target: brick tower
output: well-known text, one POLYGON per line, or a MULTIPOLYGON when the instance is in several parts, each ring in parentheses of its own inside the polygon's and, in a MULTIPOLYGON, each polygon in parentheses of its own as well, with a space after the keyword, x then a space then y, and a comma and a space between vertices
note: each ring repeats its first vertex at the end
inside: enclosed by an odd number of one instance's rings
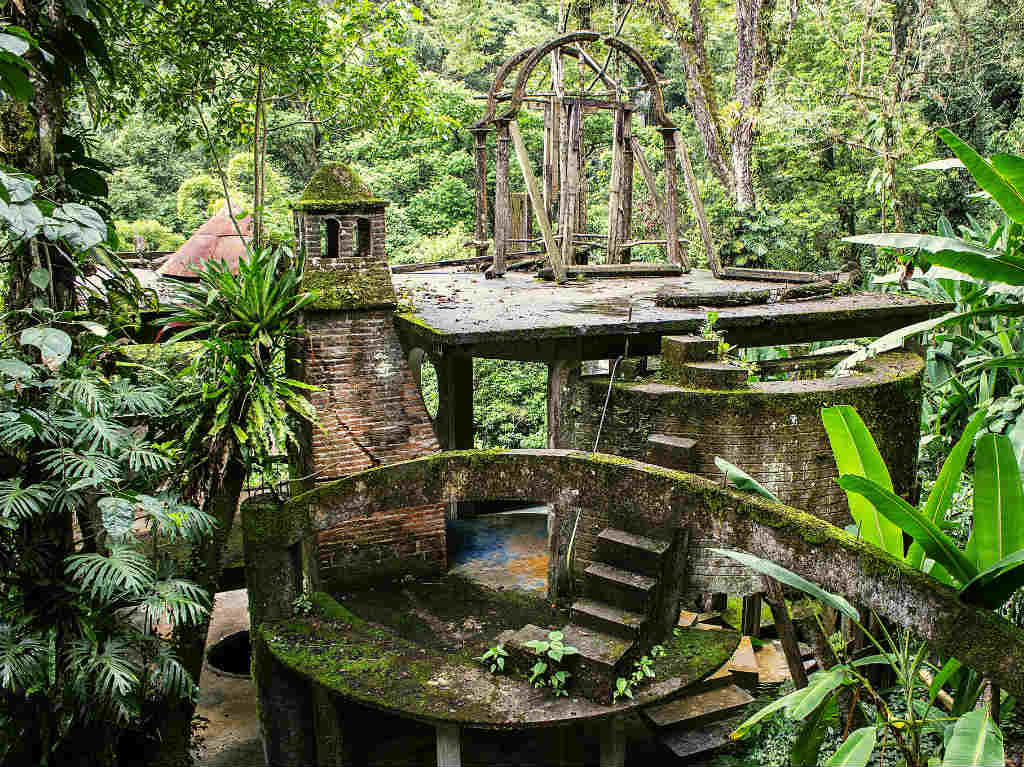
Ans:
MULTIPOLYGON (((376 199, 354 171, 344 164, 329 164, 316 171, 293 210, 297 251, 307 258, 303 289, 320 291, 319 299, 305 309, 306 341, 291 361, 292 375, 320 388, 309 397, 317 410, 318 424, 308 431, 307 452, 291 461, 299 476, 308 477, 307 487, 370 468, 419 457, 440 448, 391 319, 397 303, 385 252, 385 200, 376 199)), ((321 575, 330 582, 341 583, 401 573, 436 573, 446 569, 444 505, 433 505, 353 518, 321 534, 318 541, 321 575)))

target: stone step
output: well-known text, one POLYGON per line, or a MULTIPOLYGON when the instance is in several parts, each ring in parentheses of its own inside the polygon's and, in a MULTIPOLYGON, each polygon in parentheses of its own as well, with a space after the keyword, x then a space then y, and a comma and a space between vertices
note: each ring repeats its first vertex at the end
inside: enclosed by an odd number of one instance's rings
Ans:
POLYGON ((507 666, 512 669, 527 673, 537 660, 538 654, 536 650, 526 646, 527 642, 534 640, 547 641, 549 630, 531 624, 527 625, 517 630, 507 630, 500 633, 495 639, 495 644, 503 645, 508 654, 507 666))
POLYGON ((625 676, 626 669, 634 643, 630 640, 597 631, 574 624, 568 624, 562 630, 565 644, 576 648, 571 681, 572 694, 576 694, 601 702, 611 702, 612 691, 618 676, 625 676))
POLYGON ((708 724, 703 727, 695 729, 685 722, 677 726, 665 728, 658 733, 658 740, 676 756, 681 759, 687 760, 698 756, 707 757, 731 743, 729 735, 745 719, 744 714, 708 724))
POLYGON ((670 547, 670 542, 649 538, 613 528, 605 528, 597 538, 597 560, 615 567, 656 578, 661 577, 664 558, 670 547))
POLYGON ((580 599, 573 603, 571 610, 571 618, 573 623, 584 628, 589 628, 625 639, 636 640, 640 635, 648 618, 643 614, 631 612, 605 603, 590 599, 580 599))
POLYGON ((646 707, 643 711, 645 718, 655 727, 659 729, 681 724, 688 728, 698 728, 721 720, 738 713, 740 709, 752 702, 754 698, 747 692, 735 685, 679 698, 670 702, 646 707))
POLYGON ((646 614, 658 580, 641 574, 598 562, 590 565, 585 571, 585 592, 588 597, 596 601, 601 601, 627 610, 646 614))

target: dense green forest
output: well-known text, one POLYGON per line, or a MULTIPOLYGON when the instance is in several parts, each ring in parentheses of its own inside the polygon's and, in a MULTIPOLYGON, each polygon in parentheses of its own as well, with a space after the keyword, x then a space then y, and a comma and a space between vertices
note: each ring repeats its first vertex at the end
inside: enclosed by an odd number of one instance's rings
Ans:
MULTIPOLYGON (((841 236, 869 231, 930 231, 941 214, 955 226, 992 215, 983 201, 970 200, 967 180, 955 175, 915 172, 913 167, 944 154, 933 136, 938 127, 949 127, 984 154, 1020 148, 1024 127, 1020 106, 1024 47, 1011 6, 996 3, 917 5, 898 3, 825 2, 800 6, 792 20, 777 8, 773 42, 778 51, 765 83, 764 102, 757 115, 754 154, 755 204, 740 213, 711 168, 687 102, 687 83, 679 47, 651 9, 638 7, 628 17, 621 35, 635 43, 665 78, 665 101, 689 148, 717 244, 734 263, 823 270, 838 264, 841 236)), ((309 124, 306 113, 276 107, 268 111, 268 189, 278 232, 287 233, 287 204, 321 161, 339 160, 355 164, 378 195, 388 198, 389 256, 396 262, 458 257, 473 222, 472 138, 467 129, 483 113, 482 97, 503 59, 554 34, 558 8, 535 3, 463 3, 452 1, 405 9, 402 45, 416 71, 415 89, 420 108, 407 122, 362 130, 334 123, 309 124)), ((97 156, 112 166, 110 206, 122 232, 143 233, 150 248, 166 250, 181 240, 224 198, 208 154, 194 144, 181 146, 180 126, 140 109, 114 125, 92 125, 83 106, 82 127, 93 143, 97 156)), ((733 4, 705 3, 708 57, 723 125, 737 120, 733 81, 737 45, 733 4)), ((596 118, 587 124, 588 220, 596 231, 605 219, 610 154, 607 120, 596 118)), ((240 192, 246 192, 246 144, 225 150, 228 173, 240 192)), ((694 259, 703 259, 696 223, 684 200, 680 213, 694 259)), ((523 127, 528 146, 539 152, 539 119, 528 114, 523 127)), ((650 200, 637 200, 636 235, 651 223, 650 200)), ((610 24, 607 8, 594 8, 590 24, 601 30, 610 24)), ((660 141, 655 131, 640 129, 643 144, 653 150, 660 141)), ((888 268, 865 252, 867 271, 888 268)))

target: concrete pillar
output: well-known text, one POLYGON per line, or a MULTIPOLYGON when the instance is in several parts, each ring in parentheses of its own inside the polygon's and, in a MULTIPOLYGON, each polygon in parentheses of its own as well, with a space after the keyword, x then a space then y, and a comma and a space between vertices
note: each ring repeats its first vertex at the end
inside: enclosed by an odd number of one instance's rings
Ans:
POLYGON ((454 724, 437 724, 436 729, 437 767, 461 767, 461 753, 460 730, 459 726, 454 724))
POLYGON ((600 744, 600 767, 625 767, 626 742, 624 720, 620 715, 605 720, 602 724, 600 744))
POLYGON ((443 450, 473 449, 474 443, 473 418, 473 365, 471 357, 453 353, 444 355, 435 365, 438 377, 439 401, 437 420, 438 437, 443 450))

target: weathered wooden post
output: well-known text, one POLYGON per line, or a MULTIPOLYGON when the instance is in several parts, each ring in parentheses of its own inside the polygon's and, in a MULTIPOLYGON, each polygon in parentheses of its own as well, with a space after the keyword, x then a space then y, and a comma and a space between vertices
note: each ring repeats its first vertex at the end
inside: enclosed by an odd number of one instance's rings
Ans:
POLYGON ((476 179, 475 218, 474 243, 477 257, 483 257, 487 255, 488 247, 487 243, 489 230, 487 196, 487 168, 486 145, 487 135, 490 131, 489 127, 477 126, 471 129, 474 137, 475 173, 476 179))
MULTIPOLYGON (((633 189, 634 161, 632 142, 632 109, 623 106, 620 110, 622 117, 622 135, 621 146, 622 158, 620 176, 620 203, 621 214, 619 220, 619 243, 627 242, 632 239, 633 189)), ((631 249, 620 247, 619 258, 619 263, 629 263, 631 259, 631 249)))
POLYGON ((678 235, 677 208, 677 184, 676 129, 662 128, 661 132, 664 144, 665 170, 665 222, 666 252, 670 263, 682 265, 684 271, 689 272, 689 265, 679 248, 678 235))
POLYGON ((509 160, 510 140, 508 119, 496 119, 497 132, 495 200, 494 209, 494 259, 492 267, 487 271, 487 277, 501 277, 504 273, 509 234, 511 228, 509 192, 509 160))

